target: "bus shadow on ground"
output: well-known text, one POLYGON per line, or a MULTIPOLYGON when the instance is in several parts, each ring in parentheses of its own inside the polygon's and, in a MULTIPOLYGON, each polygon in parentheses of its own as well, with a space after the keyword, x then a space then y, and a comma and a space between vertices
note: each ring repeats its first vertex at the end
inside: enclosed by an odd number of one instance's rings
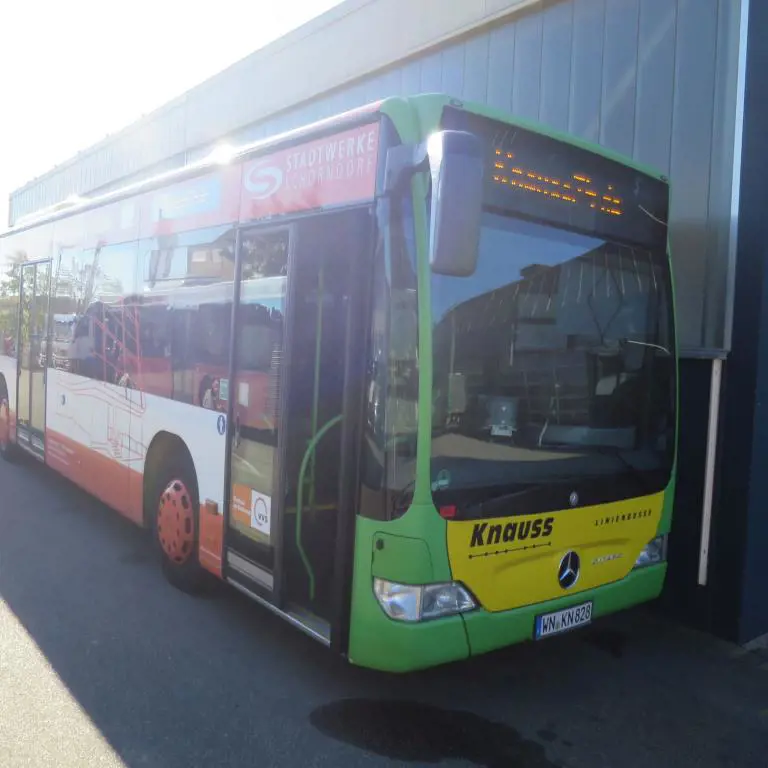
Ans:
POLYGON ((334 766, 383 763, 437 764, 451 758, 482 766, 604 765, 608 766, 763 765, 768 726, 768 656, 736 653, 733 648, 675 626, 646 610, 630 611, 584 631, 405 676, 394 676, 353 668, 269 613, 223 585, 215 585, 202 600, 179 593, 164 581, 147 535, 41 466, 24 461, 15 467, 0 466, 0 593, 80 706, 129 767, 216 765, 293 765, 305 753, 334 766))

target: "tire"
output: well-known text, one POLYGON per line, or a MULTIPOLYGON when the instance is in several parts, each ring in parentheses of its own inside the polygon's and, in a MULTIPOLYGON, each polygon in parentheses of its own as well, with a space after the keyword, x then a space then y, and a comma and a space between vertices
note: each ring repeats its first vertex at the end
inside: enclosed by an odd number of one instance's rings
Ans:
POLYGON ((197 594, 203 590, 207 582, 206 573, 199 563, 198 553, 199 531, 199 502, 196 475, 190 458, 182 453, 171 456, 158 474, 150 492, 149 501, 153 524, 153 539, 160 553, 163 574, 171 585, 188 594, 197 594))
POLYGON ((18 447, 10 440, 10 414, 6 382, 0 378, 0 457, 7 462, 12 462, 16 460, 18 456, 18 447))

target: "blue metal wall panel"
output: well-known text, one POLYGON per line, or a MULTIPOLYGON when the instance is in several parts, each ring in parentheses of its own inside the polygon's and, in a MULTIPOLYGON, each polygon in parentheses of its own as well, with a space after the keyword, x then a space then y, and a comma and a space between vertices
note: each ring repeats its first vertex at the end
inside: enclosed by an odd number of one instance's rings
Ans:
POLYGON ((512 109, 519 116, 536 121, 539 115, 542 50, 542 16, 538 13, 530 13, 519 19, 515 25, 515 43, 512 98, 512 109))
POLYGON ((634 144, 635 114, 635 100, 637 73, 639 4, 638 0, 611 0, 606 6, 604 34, 600 144, 631 157, 634 144))
POLYGON ((677 28, 677 2, 669 0, 643 0, 640 9, 638 71, 635 130, 633 154, 638 160, 669 174, 671 147, 673 95, 676 80, 670 74, 674 72, 675 60, 675 47, 677 28))
POLYGON ((464 83, 465 53, 463 44, 458 45, 453 45, 443 50, 441 62, 442 72, 441 86, 440 90, 460 97, 463 91, 464 83))
POLYGON ((675 87, 673 103, 672 144, 670 175, 675 188, 671 213, 671 240, 674 251, 681 339, 687 344, 701 344, 708 282, 706 253, 708 235, 707 231, 712 135, 717 29, 717 0, 678 0, 677 42, 674 73, 675 87))
POLYGON ((414 60, 402 66, 402 87, 404 93, 418 93, 421 89, 421 67, 419 61, 414 60))
POLYGON ((539 115, 540 121, 563 132, 567 132, 569 121, 571 70, 573 35, 574 7, 572 3, 558 3, 546 9, 543 15, 542 57, 541 66, 541 89, 539 115))
POLYGON ((738 60, 731 60, 730 40, 740 38, 741 10, 737 2, 719 2, 716 73, 714 98, 715 112, 713 123, 711 173, 709 182, 708 243, 707 259, 709 278, 709 286, 705 310, 705 338, 722 339, 726 349, 731 347, 731 308, 733 304, 733 287, 732 278, 736 265, 735 239, 731 250, 731 233, 738 223, 737 214, 732 213, 733 199, 732 190, 735 166, 738 161, 734 139, 734 115, 744 111, 739 108, 736 89, 732 88, 732 83, 738 81, 738 60))
POLYGON ((487 99, 488 104, 501 110, 510 110, 512 103, 512 89, 515 49, 515 24, 507 24, 490 32, 489 39, 488 75, 487 99))
POLYGON ((465 45, 464 74, 463 89, 459 95, 467 101, 478 102, 482 103, 486 101, 488 89, 489 69, 489 35, 485 34, 467 41, 465 45))
POLYGON ((601 99, 603 72, 603 51, 605 32, 605 0, 574 0, 574 9, 569 118, 568 131, 588 141, 597 142, 600 134, 601 99))
POLYGON ((442 70, 441 72, 442 62, 441 55, 439 52, 430 54, 425 57, 421 60, 421 92, 439 92, 442 87, 442 70))

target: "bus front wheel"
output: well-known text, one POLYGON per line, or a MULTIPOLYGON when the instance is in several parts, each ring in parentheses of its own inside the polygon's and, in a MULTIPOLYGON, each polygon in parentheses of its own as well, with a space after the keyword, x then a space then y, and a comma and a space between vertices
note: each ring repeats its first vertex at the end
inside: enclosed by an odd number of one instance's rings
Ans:
POLYGON ((10 411, 7 388, 4 380, 0 376, 0 455, 5 461, 12 462, 16 457, 16 445, 12 442, 10 434, 10 411))
POLYGON ((201 591, 205 584, 205 573, 200 565, 198 557, 199 507, 197 484, 194 470, 189 459, 183 456, 172 458, 164 468, 158 473, 151 496, 154 501, 154 537, 160 551, 163 573, 171 584, 182 591, 193 594, 201 591))

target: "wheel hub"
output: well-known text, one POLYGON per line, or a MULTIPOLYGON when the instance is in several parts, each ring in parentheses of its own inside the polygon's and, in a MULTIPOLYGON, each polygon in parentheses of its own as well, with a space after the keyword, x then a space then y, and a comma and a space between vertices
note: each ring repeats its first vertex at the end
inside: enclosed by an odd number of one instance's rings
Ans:
POLYGON ((165 553, 171 561, 179 565, 183 564, 192 554, 194 542, 194 512, 190 493, 182 481, 175 479, 170 482, 161 495, 158 506, 157 517, 157 531, 160 543, 165 553))

